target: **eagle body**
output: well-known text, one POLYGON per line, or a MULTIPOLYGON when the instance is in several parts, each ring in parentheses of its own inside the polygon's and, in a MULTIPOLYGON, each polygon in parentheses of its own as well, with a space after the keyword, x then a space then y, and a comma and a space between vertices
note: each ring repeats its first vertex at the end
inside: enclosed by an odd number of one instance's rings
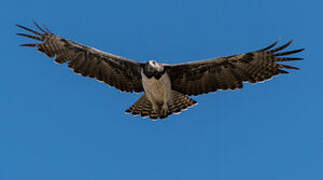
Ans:
POLYGON ((188 96, 194 95, 195 96, 212 92, 229 89, 233 90, 242 88, 244 82, 256 83, 262 82, 280 74, 285 74, 290 73, 285 69, 291 69, 296 70, 299 68, 284 64, 286 62, 302 60, 304 58, 286 56, 298 53, 304 50, 303 48, 289 51, 282 51, 292 43, 292 40, 280 46, 276 47, 278 41, 262 49, 230 56, 226 56, 197 61, 171 65, 158 63, 152 60, 144 63, 135 61, 119 56, 114 55, 106 52, 65 39, 34 23, 40 32, 34 30, 24 26, 16 25, 22 29, 31 32, 33 35, 21 33, 17 33, 17 35, 40 41, 40 43, 23 44, 20 46, 35 47, 40 51, 44 53, 49 57, 55 57, 55 62, 59 64, 67 63, 74 72, 86 77, 95 78, 123 92, 134 92, 138 93, 143 92, 143 95, 125 112, 144 117, 148 117, 152 119, 163 119, 174 113, 179 113, 183 110, 196 104, 197 102, 188 96))
POLYGON ((158 80, 157 78, 153 76, 149 79, 143 72, 142 75, 142 81, 144 90, 148 100, 149 100, 152 105, 153 111, 157 113, 160 113, 157 111, 161 111, 161 114, 163 114, 163 116, 167 116, 168 110, 168 104, 171 103, 172 98, 171 93, 171 87, 170 80, 167 73, 164 73, 158 80))
MULTIPOLYGON (((148 104, 151 104, 150 108, 153 108, 148 110, 152 112, 157 117, 162 119, 173 113, 177 113, 184 109, 196 104, 197 102, 188 97, 171 89, 171 81, 165 68, 163 65, 155 61, 151 60, 145 64, 141 71, 142 80, 142 84, 145 92, 144 97, 149 101, 148 104), (174 102, 178 103, 175 106, 174 102), (183 99, 179 99, 180 96, 183 99), (182 106, 178 106, 179 103, 182 106)), ((141 104, 135 106, 131 106, 133 107, 126 111, 130 112, 139 111, 140 115, 143 110, 139 109, 141 104)))
POLYGON ((158 78, 154 77, 156 76, 151 76, 150 78, 145 75, 143 71, 142 70, 141 76, 142 74, 142 82, 144 90, 148 98, 148 99, 154 106, 158 104, 167 104, 167 102, 171 101, 171 82, 169 77, 167 73, 165 72, 158 78))

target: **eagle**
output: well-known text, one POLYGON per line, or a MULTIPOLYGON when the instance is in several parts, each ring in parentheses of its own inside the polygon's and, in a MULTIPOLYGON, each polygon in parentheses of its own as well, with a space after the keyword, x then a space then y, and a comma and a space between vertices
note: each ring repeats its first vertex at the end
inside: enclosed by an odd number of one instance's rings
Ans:
POLYGON ((123 92, 133 92, 137 93, 144 92, 144 94, 129 108, 124 112, 144 117, 148 117, 153 120, 164 119, 172 114, 176 114, 198 103, 190 97, 217 91, 218 90, 233 90, 242 88, 244 82, 256 83, 271 79, 274 76, 281 74, 287 74, 286 68, 296 70, 300 68, 278 63, 282 62, 302 60, 303 58, 285 56, 301 52, 305 48, 288 51, 282 51, 292 43, 292 40, 280 46, 276 47, 278 41, 262 49, 246 53, 239 54, 231 56, 226 56, 204 60, 173 65, 160 63, 154 60, 150 60, 146 62, 139 62, 126 58, 101 51, 97 49, 68 40, 53 33, 45 27, 40 26, 34 22, 35 27, 39 29, 38 31, 32 29, 21 25, 16 26, 31 33, 32 34, 17 33, 17 35, 33 39, 38 41, 37 43, 21 44, 21 46, 32 47, 36 47, 39 51, 44 53, 51 58, 55 57, 55 62, 59 64, 68 63, 68 67, 72 69, 76 73, 96 79, 118 89, 123 92))

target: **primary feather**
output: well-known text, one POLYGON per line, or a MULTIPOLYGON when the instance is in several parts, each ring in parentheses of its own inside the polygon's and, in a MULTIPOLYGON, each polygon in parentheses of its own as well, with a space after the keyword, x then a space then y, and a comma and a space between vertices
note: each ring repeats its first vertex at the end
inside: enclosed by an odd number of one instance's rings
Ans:
POLYGON ((68 62, 68 66, 73 69, 77 73, 79 73, 84 76, 88 76, 92 78, 95 78, 108 84, 122 91, 131 92, 142 92, 143 88, 141 82, 140 67, 142 63, 139 63, 122 57, 113 55, 96 49, 67 40, 48 31, 42 29, 36 22, 35 24, 42 33, 20 25, 17 26, 33 33, 38 36, 29 35, 21 33, 16 33, 18 35, 41 41, 41 43, 27 44, 22 44, 22 46, 37 47, 39 51, 44 53, 50 57, 55 57, 55 62, 60 64, 68 62))
POLYGON ((278 43, 276 42, 263 49, 247 53, 225 57, 221 57, 213 59, 166 66, 170 77, 172 81, 172 88, 184 94, 191 95, 196 95, 213 92, 219 89, 225 90, 228 89, 235 89, 243 87, 243 82, 250 82, 252 83, 261 82, 269 79, 276 75, 283 73, 289 73, 282 69, 297 69, 299 68, 277 63, 279 62, 301 60, 304 58, 292 57, 280 57, 282 56, 297 53, 302 51, 305 49, 299 49, 291 51, 279 52, 284 49, 292 43, 291 41, 275 49, 271 49, 278 43))

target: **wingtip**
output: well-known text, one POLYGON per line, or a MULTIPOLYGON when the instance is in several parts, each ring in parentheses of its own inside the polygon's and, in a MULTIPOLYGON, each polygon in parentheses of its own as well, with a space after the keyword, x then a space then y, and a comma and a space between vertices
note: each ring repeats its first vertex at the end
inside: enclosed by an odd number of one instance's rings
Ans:
POLYGON ((36 44, 21 44, 18 46, 29 47, 34 47, 38 45, 36 44))
POLYGON ((304 51, 306 48, 300 48, 299 51, 300 52, 304 51))
POLYGON ((33 33, 37 35, 41 36, 42 34, 30 28, 17 24, 16 25, 17 27, 22 29, 33 33))
POLYGON ((285 64, 283 65, 282 66, 287 69, 300 70, 300 68, 292 66, 286 65, 285 64))
POLYGON ((43 40, 42 37, 39 37, 27 34, 21 33, 16 33, 16 35, 25 37, 37 40, 42 41, 43 40))
POLYGON ((293 41, 294 40, 291 40, 286 43, 276 48, 270 50, 271 53, 274 53, 282 50, 288 47, 293 41))
POLYGON ((297 53, 302 52, 306 49, 305 48, 302 48, 294 50, 294 53, 297 53))
MULTIPOLYGON (((288 41, 285 45, 287 47, 294 42, 294 39, 292 39, 288 41)), ((284 46, 284 45, 283 44, 283 46, 284 46)))
POLYGON ((259 51, 264 51, 268 50, 272 48, 278 44, 279 40, 276 41, 268 46, 262 49, 258 50, 259 51))
POLYGON ((32 20, 34 25, 41 31, 44 33, 50 33, 50 31, 45 27, 44 27, 42 28, 35 20, 32 20), (43 29, 44 28, 45 28, 45 30, 43 29))
POLYGON ((15 24, 15 26, 19 28, 27 30, 26 29, 26 27, 22 25, 18 24, 15 24))

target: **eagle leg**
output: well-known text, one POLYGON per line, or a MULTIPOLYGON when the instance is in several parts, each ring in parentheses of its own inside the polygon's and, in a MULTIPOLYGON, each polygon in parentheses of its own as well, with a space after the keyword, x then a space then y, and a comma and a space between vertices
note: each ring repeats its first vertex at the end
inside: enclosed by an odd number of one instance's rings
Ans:
POLYGON ((168 102, 164 102, 162 106, 160 114, 160 118, 162 119, 166 118, 169 114, 169 109, 167 103, 168 102))

